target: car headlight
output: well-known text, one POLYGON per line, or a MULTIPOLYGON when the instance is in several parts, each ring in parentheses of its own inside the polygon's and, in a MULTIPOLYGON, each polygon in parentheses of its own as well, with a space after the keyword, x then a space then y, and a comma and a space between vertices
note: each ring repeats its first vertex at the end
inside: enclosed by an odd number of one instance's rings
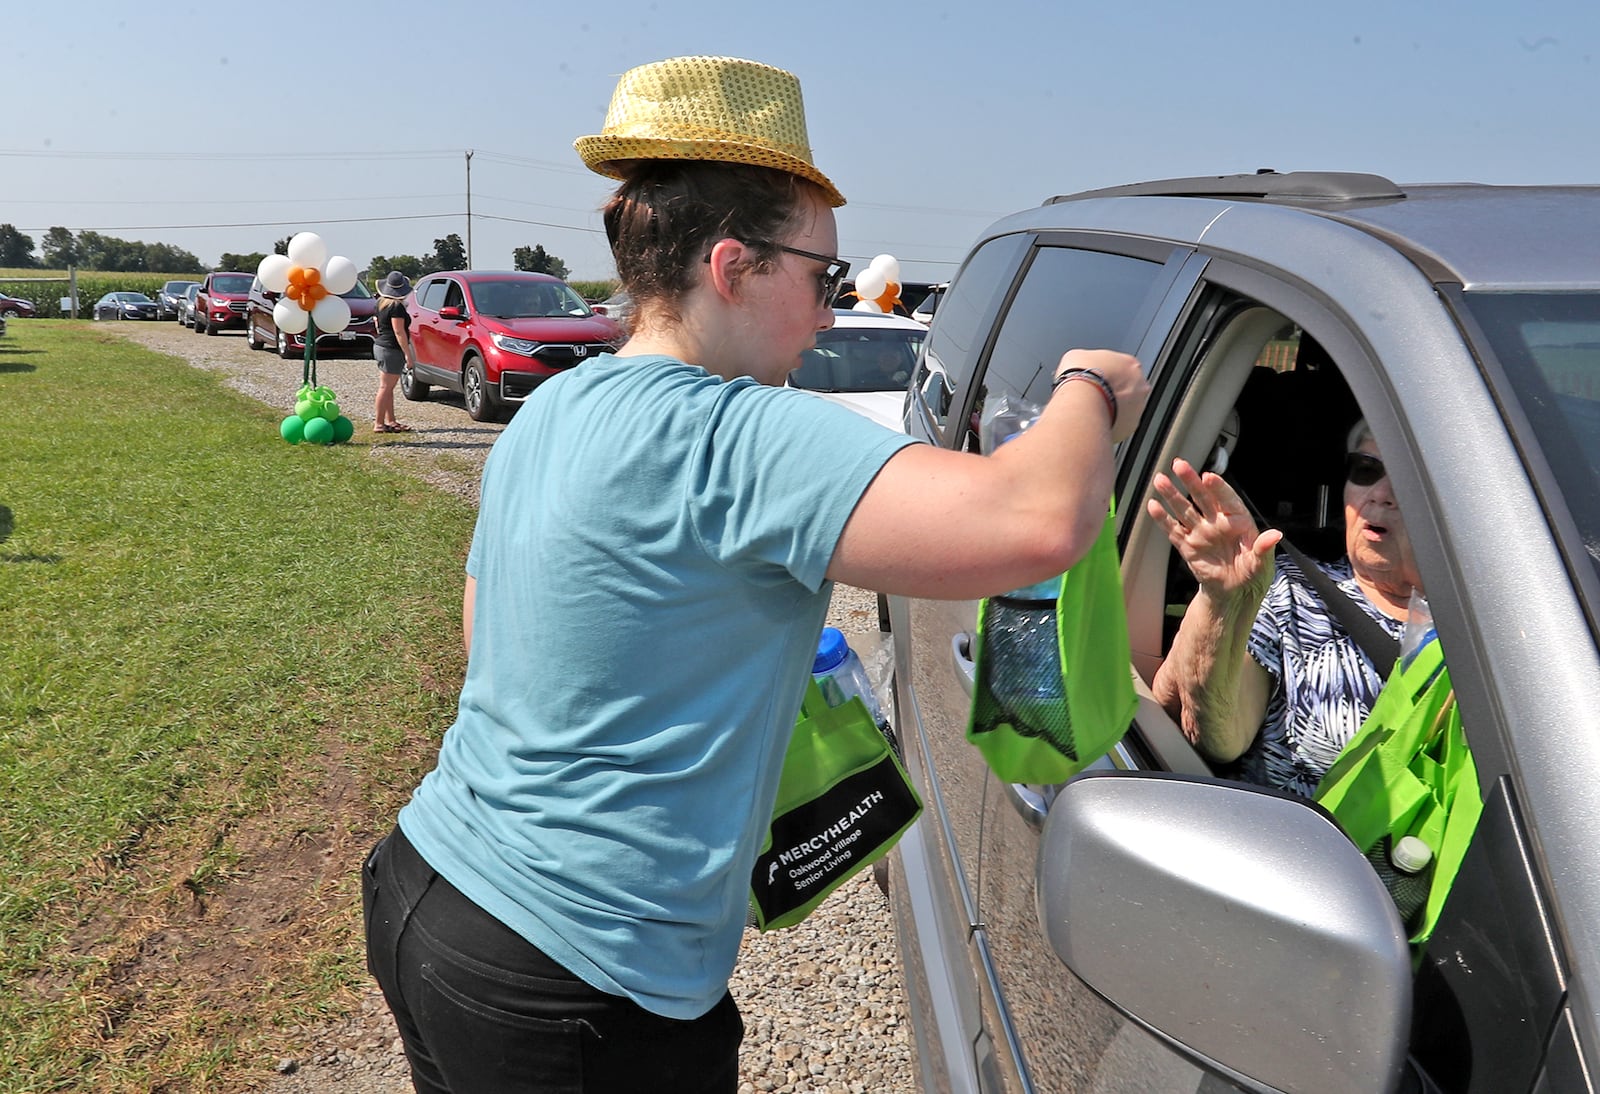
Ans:
POLYGON ((491 333, 491 340, 495 346, 505 351, 528 357, 534 356, 541 343, 526 339, 514 337, 499 333, 491 333))

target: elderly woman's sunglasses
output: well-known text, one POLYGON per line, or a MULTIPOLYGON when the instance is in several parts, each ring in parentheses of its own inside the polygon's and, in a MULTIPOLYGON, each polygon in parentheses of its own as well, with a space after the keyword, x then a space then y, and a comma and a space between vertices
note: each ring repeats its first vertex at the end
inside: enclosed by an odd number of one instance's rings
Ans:
POLYGON ((1385 465, 1381 459, 1362 452, 1348 453, 1345 460, 1345 477, 1350 484, 1362 487, 1371 486, 1385 477, 1386 473, 1385 465))
MULTIPOLYGON (((773 243, 770 245, 783 252, 822 263, 827 267, 817 275, 820 302, 825 305, 836 297, 844 279, 849 275, 850 263, 840 259, 781 244, 773 243)), ((709 251, 702 260, 707 263, 711 262, 709 251)))

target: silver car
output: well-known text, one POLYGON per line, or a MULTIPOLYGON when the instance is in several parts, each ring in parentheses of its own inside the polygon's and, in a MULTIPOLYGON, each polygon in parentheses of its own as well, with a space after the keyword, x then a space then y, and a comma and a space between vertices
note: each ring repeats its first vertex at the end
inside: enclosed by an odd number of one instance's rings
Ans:
POLYGON ((185 294, 190 287, 198 288, 200 282, 189 280, 172 280, 164 283, 156 298, 158 309, 157 319, 179 319, 185 294))
POLYGON ((1043 403, 1057 358, 1070 346, 1110 347, 1137 354, 1154 388, 1142 426, 1117 452, 1118 538, 1139 708, 1125 738, 1094 770, 1058 786, 1002 784, 965 739, 977 604, 890 598, 900 736, 928 810, 892 857, 891 885, 923 1090, 972 1092, 1153 1091, 1593 1091, 1600 1068, 1600 350, 1600 187, 1399 186, 1375 175, 1265 174, 1146 183, 1053 199, 989 227, 942 298, 907 398, 906 427, 929 444, 980 451, 983 409, 1003 395, 1043 403), (1152 476, 1177 458, 1227 471, 1303 550, 1342 549, 1340 433, 1360 413, 1370 422, 1406 518, 1479 775, 1485 810, 1432 938, 1413 966, 1396 910, 1364 858, 1309 801, 1218 778, 1148 691, 1194 586, 1160 528, 1143 514, 1152 476))

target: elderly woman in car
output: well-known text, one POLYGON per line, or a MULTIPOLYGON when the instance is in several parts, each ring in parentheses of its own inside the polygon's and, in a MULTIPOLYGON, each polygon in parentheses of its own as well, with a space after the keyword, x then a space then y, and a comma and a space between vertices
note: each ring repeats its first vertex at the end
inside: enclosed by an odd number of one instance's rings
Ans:
MULTIPOLYGON (((1147 512, 1163 529, 1200 585, 1168 655, 1152 683, 1153 694, 1179 723, 1183 732, 1224 774, 1310 797, 1322 776, 1366 718, 1384 681, 1377 669, 1291 558, 1273 556, 1283 533, 1273 529, 1259 531, 1237 493, 1221 477, 1176 460, 1172 478, 1157 474, 1147 512)), ((1375 441, 1363 419, 1349 431, 1343 496, 1346 558, 1331 564, 1317 563, 1340 592, 1399 640, 1420 582, 1408 535, 1375 441)))

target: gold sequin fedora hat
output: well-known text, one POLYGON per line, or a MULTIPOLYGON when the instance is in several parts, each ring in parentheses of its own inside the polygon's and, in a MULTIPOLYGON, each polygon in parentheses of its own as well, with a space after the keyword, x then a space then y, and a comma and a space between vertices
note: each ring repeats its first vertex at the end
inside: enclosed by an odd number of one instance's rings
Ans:
POLYGON ((812 161, 799 82, 792 73, 765 64, 733 58, 696 56, 674 58, 639 66, 623 73, 611 101, 601 134, 579 138, 574 145, 588 168, 608 177, 623 179, 625 161, 644 159, 706 160, 756 165, 787 171, 821 186, 831 206, 842 206, 846 200, 812 161))

